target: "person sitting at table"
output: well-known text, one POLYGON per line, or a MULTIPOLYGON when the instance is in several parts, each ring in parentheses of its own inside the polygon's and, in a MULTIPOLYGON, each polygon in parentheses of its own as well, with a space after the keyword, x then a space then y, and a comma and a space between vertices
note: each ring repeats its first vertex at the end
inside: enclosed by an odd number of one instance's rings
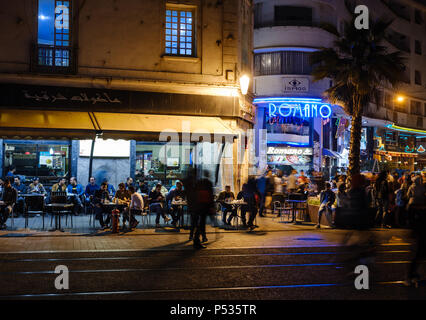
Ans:
POLYGON ((15 177, 16 167, 14 166, 10 166, 8 173, 7 172, 6 177, 10 177, 13 181, 14 175, 15 177))
POLYGON ((138 192, 142 194, 149 194, 149 190, 148 186, 145 181, 146 180, 140 180, 139 183, 139 188, 138 192))
POLYGON ((67 191, 66 180, 65 178, 60 178, 57 183, 53 185, 51 191, 54 192, 65 192, 67 191))
MULTIPOLYGON (((144 203, 142 195, 136 192, 135 188, 133 186, 129 186, 128 190, 131 196, 131 201, 129 209, 130 209, 130 219, 129 224, 131 229, 136 228, 139 222, 135 219, 135 214, 138 213, 142 212, 144 208, 144 203)), ((123 215, 123 223, 125 220, 129 220, 129 216, 125 217, 123 215)))
POLYGON ((4 188, 4 182, 3 178, 0 177, 0 199, 1 199, 3 194, 4 188))
POLYGON ((151 212, 156 213, 156 227, 159 227, 160 216, 164 217, 163 218, 166 223, 171 220, 170 218, 165 215, 163 208, 163 203, 165 199, 165 198, 161 191, 162 187, 162 185, 161 184, 157 184, 155 190, 154 190, 149 193, 150 209, 151 212))
POLYGON ((86 186, 85 191, 86 202, 90 202, 92 200, 90 199, 94 197, 96 191, 100 189, 99 185, 96 184, 96 180, 94 177, 90 177, 89 182, 90 183, 86 186))
POLYGON ((222 207, 223 214, 222 218, 222 222, 227 225, 230 225, 232 218, 236 216, 237 214, 237 209, 232 205, 226 202, 235 200, 235 197, 233 192, 231 192, 231 187, 229 186, 225 186, 225 191, 223 191, 219 194, 218 199, 222 207), (227 218, 227 214, 228 212, 232 212, 228 219, 227 218))
POLYGON ((106 211, 102 204, 106 201, 111 201, 111 197, 107 189, 107 183, 103 182, 105 183, 102 183, 100 189, 95 191, 94 198, 93 196, 93 201, 95 209, 95 217, 100 223, 101 228, 105 229, 109 228, 109 224, 111 219, 111 212, 106 212, 106 211), (107 213, 107 217, 104 222, 103 215, 105 213, 107 213))
MULTIPOLYGON (((243 184, 242 189, 237 195, 237 200, 243 200, 247 203, 246 198, 247 200, 249 196, 248 191, 248 186, 247 184, 243 184)), ((246 213, 249 212, 248 204, 245 204, 241 206, 241 219, 243 226, 243 227, 247 227, 246 218, 246 213)), ((236 214, 230 216, 230 221, 234 216, 235 218, 236 214)))
POLYGON ((116 192, 114 197, 112 201, 114 202, 114 203, 127 205, 127 206, 123 208, 123 222, 124 222, 129 219, 128 218, 129 207, 131 200, 131 194, 129 190, 127 190, 124 183, 120 183, 118 186, 119 189, 116 192))
POLYGON ((70 184, 68 185, 66 190, 68 194, 75 194, 75 196, 73 196, 69 197, 70 203, 71 201, 74 205, 73 210, 75 215, 77 215, 81 211, 83 207, 82 202, 84 195, 84 190, 82 185, 78 183, 76 177, 71 177, 70 180, 70 184))
POLYGON ((42 184, 39 182, 39 178, 38 177, 34 177, 33 181, 34 182, 30 184, 28 188, 28 192, 31 193, 43 194, 44 196, 46 193, 46 191, 42 184))
POLYGON ((116 191, 113 185, 111 184, 109 184, 109 182, 108 178, 104 178, 103 182, 106 182, 107 184, 107 189, 110 195, 110 196, 114 197, 116 192, 116 191))
POLYGON ((136 187, 135 186, 133 180, 133 178, 129 177, 128 177, 125 184, 127 191, 129 187, 132 186, 136 189, 138 188, 136 187))
POLYGON ((20 196, 20 194, 25 194, 27 188, 26 187, 22 182, 21 184, 21 180, 19 176, 15 176, 14 178, 14 182, 12 186, 12 187, 16 189, 18 193, 18 196, 16 204, 16 212, 23 215, 25 206, 25 201, 24 197, 20 196))
POLYGON ((11 178, 7 177, 4 182, 4 187, 3 194, 2 198, 0 202, 0 229, 6 229, 6 222, 11 213, 12 213, 13 207, 17 200, 18 194, 16 189, 12 187, 11 182, 11 178))
POLYGON ((184 206, 180 205, 173 204, 173 201, 184 201, 186 197, 183 188, 183 184, 179 180, 176 184, 176 188, 169 192, 166 198, 166 200, 168 204, 170 209, 170 213, 172 217, 172 225, 176 226, 177 223, 182 216, 183 214, 183 207, 184 206))
POLYGON ((161 188, 160 190, 163 195, 167 195, 169 191, 168 191, 166 187, 163 186, 161 181, 155 181, 154 187, 153 187, 151 191, 155 191, 157 187, 158 184, 159 186, 160 184, 161 188))

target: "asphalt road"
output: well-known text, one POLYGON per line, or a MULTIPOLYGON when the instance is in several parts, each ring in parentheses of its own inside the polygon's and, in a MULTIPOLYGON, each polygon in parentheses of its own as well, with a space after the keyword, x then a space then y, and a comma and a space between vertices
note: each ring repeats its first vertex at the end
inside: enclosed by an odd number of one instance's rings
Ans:
POLYGON ((359 263, 355 248, 349 246, 335 247, 241 249, 221 250, 206 249, 198 251, 187 250, 85 252, 19 253, 0 254, 0 299, 118 299, 173 300, 177 299, 194 300, 229 300, 342 299, 426 299, 426 288, 423 284, 418 288, 407 288, 402 284, 411 255, 411 245, 406 243, 396 243, 392 245, 378 245, 373 259, 367 259, 360 263, 369 263, 369 290, 356 290, 354 285, 355 275, 352 270, 359 263), (54 272, 57 265, 66 265, 69 271, 69 290, 57 290, 54 285, 55 279, 59 275, 54 272))

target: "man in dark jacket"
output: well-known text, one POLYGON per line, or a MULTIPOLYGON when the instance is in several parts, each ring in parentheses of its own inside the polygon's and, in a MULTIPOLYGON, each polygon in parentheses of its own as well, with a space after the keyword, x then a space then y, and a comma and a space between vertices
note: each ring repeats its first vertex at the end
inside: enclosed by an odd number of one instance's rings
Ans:
POLYGON ((388 175, 386 171, 382 171, 377 178, 375 186, 378 206, 376 217, 376 223, 382 226, 390 228, 388 213, 389 207, 389 187, 387 179, 388 175))
POLYGON ((331 207, 335 201, 335 195, 333 191, 331 190, 331 186, 329 182, 325 183, 325 187, 326 189, 321 192, 320 195, 320 207, 318 213, 318 223, 315 228, 320 228, 321 218, 324 211, 328 209, 330 213, 331 211, 331 207))
POLYGON ((11 178, 9 177, 5 179, 4 186, 3 196, 0 202, 0 229, 5 229, 6 227, 6 222, 10 214, 12 213, 13 207, 17 200, 17 191, 11 185, 11 178))

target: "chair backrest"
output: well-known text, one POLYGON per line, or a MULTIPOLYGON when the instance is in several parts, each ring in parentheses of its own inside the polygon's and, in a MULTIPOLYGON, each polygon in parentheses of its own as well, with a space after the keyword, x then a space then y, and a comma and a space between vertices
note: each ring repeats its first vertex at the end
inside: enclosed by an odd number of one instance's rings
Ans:
POLYGON ((25 198, 25 202, 27 209, 28 212, 36 212, 34 211, 40 212, 44 211, 44 197, 42 196, 30 196, 32 197, 27 197, 25 198))
POLYGON ((59 191, 61 192, 52 192, 51 195, 51 203, 67 203, 67 196, 66 192, 65 192, 59 191))

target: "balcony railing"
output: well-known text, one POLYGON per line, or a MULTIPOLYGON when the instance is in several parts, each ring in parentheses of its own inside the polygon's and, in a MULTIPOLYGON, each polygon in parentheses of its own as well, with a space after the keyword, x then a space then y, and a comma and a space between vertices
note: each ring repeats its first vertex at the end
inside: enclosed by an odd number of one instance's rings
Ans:
POLYGON ((76 49, 69 47, 62 47, 47 45, 41 45, 33 45, 31 49, 31 70, 35 72, 48 73, 56 73, 73 74, 77 72, 77 59, 76 49))
POLYGON ((260 22, 256 22, 254 27, 255 29, 260 28, 272 27, 281 26, 296 26, 315 27, 319 27, 323 24, 321 22, 317 22, 306 20, 287 20, 283 21, 272 21, 260 22))
POLYGON ((396 16, 406 20, 407 21, 411 21, 410 13, 407 9, 406 11, 406 6, 403 5, 396 2, 392 0, 381 0, 381 2, 389 8, 389 10, 393 12, 396 16))
POLYGON ((398 40, 396 36, 388 34, 388 35, 385 36, 385 39, 391 44, 398 49, 405 52, 410 53, 411 51, 410 44, 408 40, 398 40))

